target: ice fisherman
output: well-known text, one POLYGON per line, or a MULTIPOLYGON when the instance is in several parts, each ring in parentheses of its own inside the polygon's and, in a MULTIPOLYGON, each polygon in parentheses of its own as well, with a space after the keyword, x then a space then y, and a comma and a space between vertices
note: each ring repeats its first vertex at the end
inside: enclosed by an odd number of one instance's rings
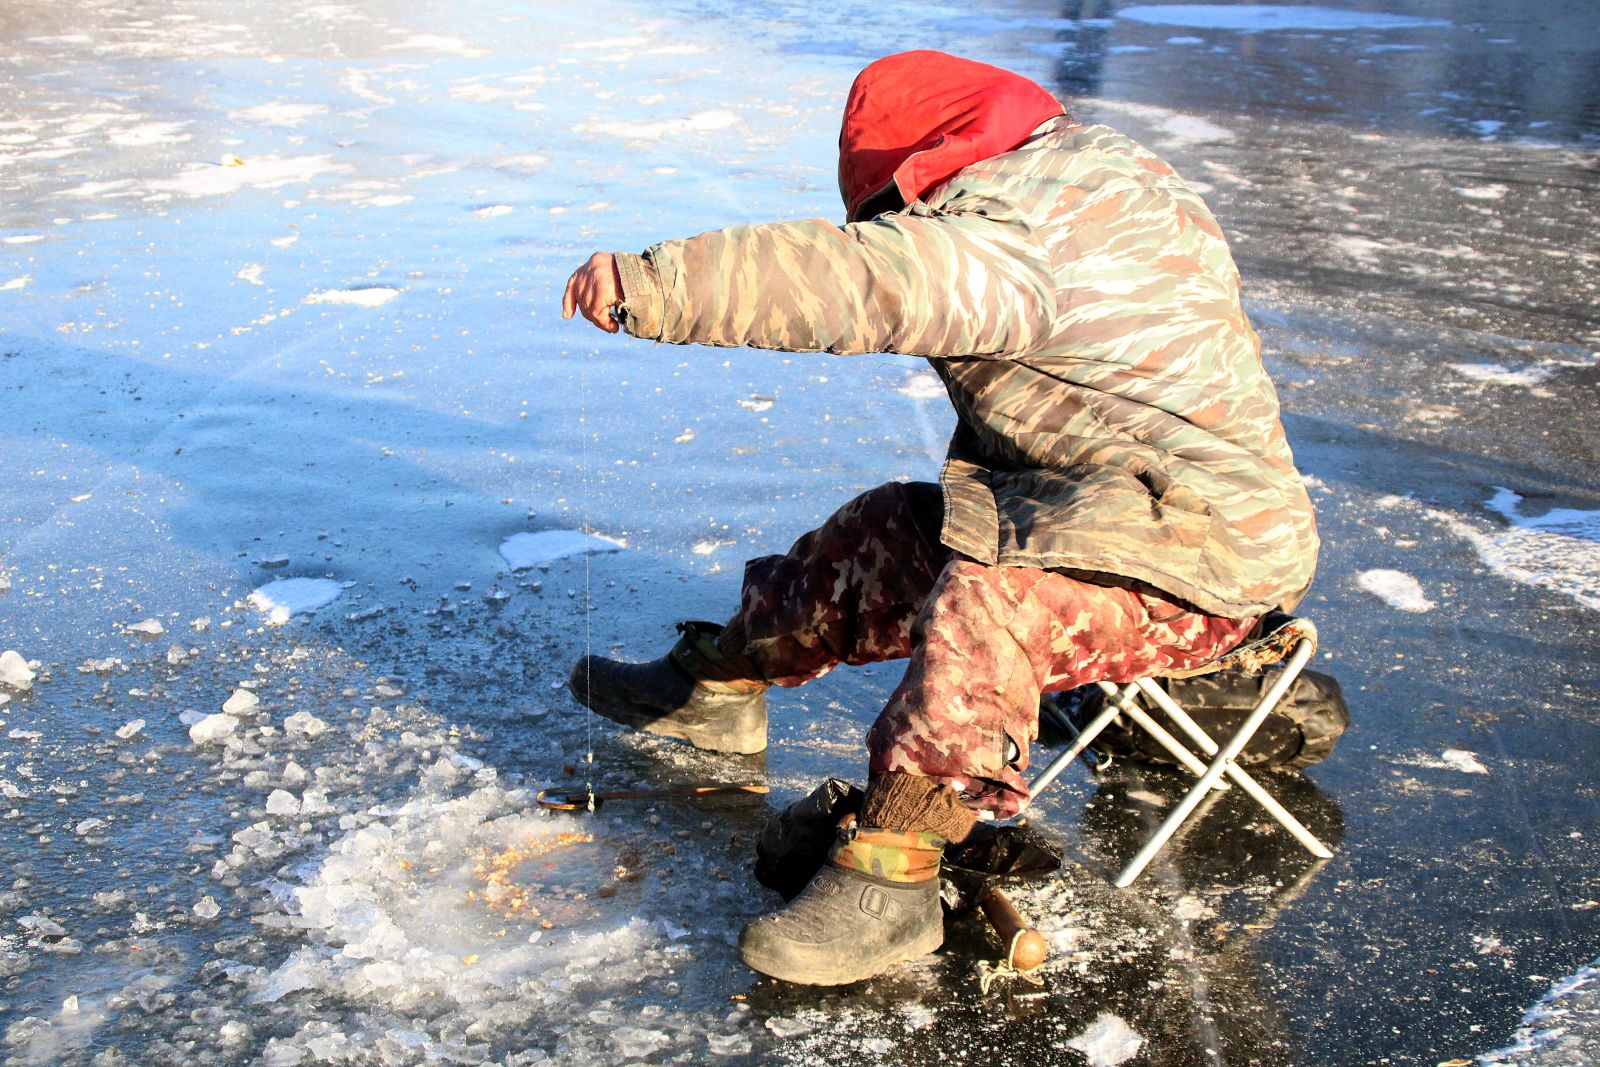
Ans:
POLYGON ((630 253, 596 253, 569 278, 562 312, 654 341, 844 354, 895 352, 925 357, 945 385, 958 421, 938 483, 888 483, 860 495, 782 554, 748 562, 739 605, 725 624, 681 623, 677 645, 653 663, 584 657, 570 677, 576 699, 610 720, 714 750, 754 754, 766 747, 766 688, 801 685, 838 665, 906 658, 908 668, 868 733, 869 778, 862 812, 801 896, 743 929, 738 954, 757 971, 796 983, 842 985, 936 950, 943 934, 938 874, 942 847, 967 835, 980 811, 1002 818, 1019 812, 1041 693, 1193 666, 1229 651, 1269 609, 1292 609, 1311 581, 1318 550, 1313 511, 1281 426, 1278 400, 1240 301, 1240 278, 1220 228, 1199 196, 1160 158, 1108 126, 1079 124, 1044 87, 995 67, 929 50, 883 57, 857 75, 844 106, 838 172, 847 222, 812 220, 732 227, 630 253))

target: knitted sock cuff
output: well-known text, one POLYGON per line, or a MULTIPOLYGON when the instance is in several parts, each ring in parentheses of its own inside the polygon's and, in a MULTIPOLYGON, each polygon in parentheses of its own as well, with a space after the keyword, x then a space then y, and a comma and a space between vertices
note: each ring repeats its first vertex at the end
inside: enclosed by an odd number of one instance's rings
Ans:
POLYGON ((962 803, 956 790, 922 776, 900 772, 885 772, 870 780, 859 818, 860 826, 898 831, 936 834, 950 842, 959 842, 966 838, 976 821, 976 814, 962 803))

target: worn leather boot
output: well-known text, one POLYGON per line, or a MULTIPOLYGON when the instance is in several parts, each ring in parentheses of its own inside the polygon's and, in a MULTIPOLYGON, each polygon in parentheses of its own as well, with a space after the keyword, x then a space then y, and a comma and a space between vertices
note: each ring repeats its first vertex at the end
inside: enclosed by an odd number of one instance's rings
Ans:
POLYGON ((745 926, 739 944, 740 959, 757 971, 795 984, 842 985, 867 978, 938 949, 943 939, 943 914, 939 886, 939 867, 946 840, 962 840, 970 831, 976 816, 961 803, 957 791, 916 775, 888 772, 869 783, 858 827, 853 816, 848 815, 827 861, 802 893, 776 912, 745 926))
POLYGON ((764 974, 795 984, 838 985, 873 977, 900 963, 934 952, 943 942, 943 918, 938 873, 944 840, 933 834, 850 827, 843 830, 827 862, 802 893, 776 912, 748 924, 741 933, 738 955, 747 965, 764 974))
POLYGON ((568 686, 576 699, 602 716, 631 728, 687 741, 698 748, 746 755, 765 750, 767 718, 765 691, 769 686, 749 658, 728 655, 719 648, 716 639, 723 627, 704 622, 679 623, 680 639, 665 657, 645 663, 628 663, 592 655, 583 657, 572 670, 568 686))

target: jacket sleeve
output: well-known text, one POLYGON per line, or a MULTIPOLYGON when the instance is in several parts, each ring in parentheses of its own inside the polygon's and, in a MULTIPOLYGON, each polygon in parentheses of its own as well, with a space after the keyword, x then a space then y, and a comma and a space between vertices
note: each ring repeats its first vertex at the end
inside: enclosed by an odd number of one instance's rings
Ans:
POLYGON ((926 356, 1003 358, 1022 354, 1050 336, 1055 312, 1055 284, 1049 258, 1028 221, 969 210, 934 214, 916 204, 913 211, 840 227, 821 219, 738 227, 655 245, 642 256, 617 255, 624 293, 624 325, 633 335, 661 341, 845 354, 895 352, 926 356))

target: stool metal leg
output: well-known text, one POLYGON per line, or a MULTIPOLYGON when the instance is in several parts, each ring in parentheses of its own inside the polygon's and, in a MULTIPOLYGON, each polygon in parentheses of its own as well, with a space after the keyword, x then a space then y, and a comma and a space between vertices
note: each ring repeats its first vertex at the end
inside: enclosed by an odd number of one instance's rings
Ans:
MULTIPOLYGON (((1218 780, 1234 769, 1232 764, 1309 659, 1314 647, 1312 641, 1301 641, 1287 668, 1268 690, 1246 721, 1214 758, 1204 773, 1168 815, 1162 824, 1124 869, 1114 883, 1120 889, 1131 884, 1189 816, 1218 780)), ((1277 818, 1280 811, 1288 820, 1278 819, 1312 854, 1329 859, 1332 853, 1268 795, 1266 807, 1277 818)), ((1260 802, 1245 781, 1256 783, 1241 771, 1234 779, 1260 802)))

